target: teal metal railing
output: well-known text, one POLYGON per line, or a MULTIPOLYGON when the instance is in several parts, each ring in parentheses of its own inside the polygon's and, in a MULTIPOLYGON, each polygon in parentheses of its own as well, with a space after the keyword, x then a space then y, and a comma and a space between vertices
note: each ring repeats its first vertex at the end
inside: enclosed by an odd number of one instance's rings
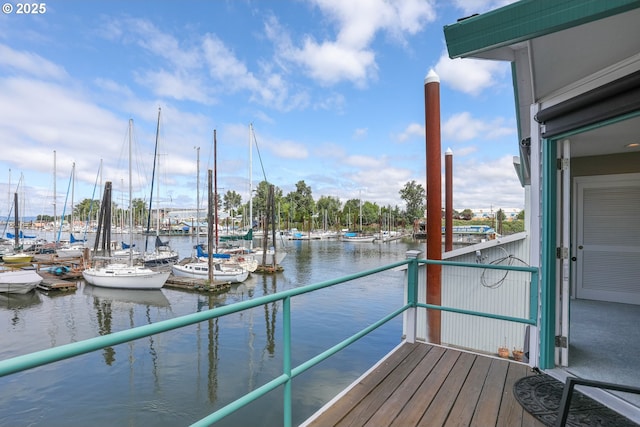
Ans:
POLYGON ((527 272, 531 274, 530 287, 529 314, 529 318, 521 318, 481 312, 467 310, 450 307, 416 302, 415 306, 423 308, 432 309, 496 319, 519 323, 537 325, 538 291, 538 284, 539 276, 538 269, 533 267, 517 266, 508 266, 489 264, 482 264, 447 261, 425 260, 420 260, 419 263, 430 264, 435 264, 445 266, 484 269, 505 270, 512 271, 527 272))
POLYGON ((292 379, 338 352, 411 308, 420 307, 494 318, 508 321, 535 324, 537 316, 537 297, 538 269, 529 267, 490 265, 428 260, 412 258, 347 276, 281 292, 234 304, 163 321, 52 348, 0 361, 0 377, 74 357, 101 349, 184 327, 261 306, 282 300, 283 324, 283 370, 282 374, 191 425, 197 427, 210 425, 279 387, 283 385, 284 401, 284 413, 283 426, 290 427, 292 422, 292 379), (363 329, 330 348, 295 367, 292 366, 291 357, 292 352, 291 333, 291 298, 325 288, 400 267, 407 264, 407 275, 408 297, 405 304, 363 329), (514 318, 422 303, 417 302, 418 267, 421 264, 438 264, 464 267, 531 272, 530 313, 529 318, 514 318))

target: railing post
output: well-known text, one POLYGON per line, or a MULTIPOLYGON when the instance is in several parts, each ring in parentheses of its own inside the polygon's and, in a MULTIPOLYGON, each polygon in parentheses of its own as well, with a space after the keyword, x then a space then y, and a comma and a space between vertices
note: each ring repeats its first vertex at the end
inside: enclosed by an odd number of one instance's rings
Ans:
POLYGON ((283 300, 283 373, 289 378, 284 385, 284 390, 283 427, 291 427, 292 423, 292 383, 291 374, 292 370, 291 363, 291 315, 290 311, 291 307, 291 297, 287 296, 283 300))
POLYGON ((410 343, 414 343, 416 339, 417 317, 417 294, 418 272, 418 264, 417 259, 422 252, 418 250, 411 250, 406 252, 406 258, 409 260, 407 272, 407 303, 412 307, 405 311, 404 316, 404 323, 406 332, 405 337, 406 342, 410 343))

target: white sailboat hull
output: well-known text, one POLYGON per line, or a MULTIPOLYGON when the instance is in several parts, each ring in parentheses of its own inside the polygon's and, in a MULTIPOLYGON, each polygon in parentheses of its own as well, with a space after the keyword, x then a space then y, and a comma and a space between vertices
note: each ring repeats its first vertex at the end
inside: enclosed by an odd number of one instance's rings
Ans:
POLYGON ((92 285, 107 288, 132 289, 159 289, 163 287, 171 272, 165 271, 156 271, 140 266, 129 266, 125 264, 111 264, 104 267, 85 269, 82 274, 86 282, 92 285))
POLYGON ((0 273, 0 292, 4 293, 25 294, 33 290, 36 286, 42 282, 43 278, 33 270, 15 270, 13 271, 5 271, 0 273))
POLYGON ((376 237, 372 236, 343 236, 342 239, 343 242, 362 243, 373 243, 376 237))
MULTIPOLYGON (((174 264, 172 267, 173 274, 178 277, 186 277, 204 279, 208 279, 209 275, 208 262, 195 262, 182 265, 174 264)), ((248 277, 249 273, 248 270, 242 268, 224 267, 218 264, 214 264, 214 268, 213 277, 215 281, 238 283, 245 281, 248 277)))

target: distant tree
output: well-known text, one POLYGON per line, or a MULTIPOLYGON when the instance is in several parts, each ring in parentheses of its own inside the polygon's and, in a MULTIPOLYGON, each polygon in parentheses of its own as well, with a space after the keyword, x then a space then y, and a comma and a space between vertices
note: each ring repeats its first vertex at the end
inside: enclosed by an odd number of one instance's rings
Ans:
POLYGON ((132 200, 132 204, 134 221, 134 225, 139 225, 146 222, 148 211, 147 202, 143 199, 137 198, 132 200))
POLYGON ((474 215, 472 210, 470 209, 464 209, 460 214, 460 219, 465 220, 470 220, 472 219, 474 215))
POLYGON ((296 183, 296 190, 287 194, 286 199, 291 204, 292 218, 295 222, 301 222, 308 221, 315 210, 315 201, 313 200, 311 188, 302 180, 296 183))
POLYGON ((334 224, 338 222, 338 216, 340 212, 341 208, 341 203, 339 199, 334 197, 328 196, 321 196, 316 203, 316 207, 317 213, 322 220, 326 212, 327 219, 329 224, 334 224))
MULTIPOLYGON (((262 217, 266 215, 267 209, 267 203, 269 191, 269 188, 271 184, 263 180, 258 185, 253 196, 252 203, 254 217, 258 216, 262 217)), ((282 198, 282 190, 276 186, 274 189, 274 203, 278 204, 282 198)))
POLYGON ((232 190, 230 190, 224 194, 223 199, 223 206, 225 211, 231 213, 236 210, 241 206, 242 202, 242 198, 240 194, 232 190))
POLYGON ((343 224, 348 227, 352 229, 357 229, 359 226, 360 199, 350 199, 345 202, 342 210, 343 224))
POLYGON ((95 217, 100 205, 100 201, 98 200, 84 199, 79 203, 74 206, 74 218, 84 221, 88 219, 90 215, 93 217, 95 217))
POLYGON ((377 222, 379 216, 380 210, 379 206, 377 204, 367 201, 365 201, 362 206, 363 225, 368 225, 377 222))
POLYGON ((503 222, 506 218, 506 215, 502 209, 499 209, 496 213, 495 220, 496 218, 496 225, 495 225, 497 233, 502 235, 504 232, 503 226, 503 222))
POLYGON ((524 220, 525 218, 525 212, 526 211, 522 210, 517 214, 516 219, 520 220, 524 220))
POLYGON ((242 198, 240 194, 232 190, 230 190, 224 194, 223 199, 223 205, 224 211, 230 215, 227 219, 227 225, 231 224, 229 223, 230 219, 232 221, 235 214, 242 204, 242 198))
POLYGON ((409 223, 413 223, 416 219, 423 218, 425 209, 426 199, 426 192, 423 186, 414 180, 406 183, 404 187, 399 192, 401 199, 406 203, 406 218, 409 223))

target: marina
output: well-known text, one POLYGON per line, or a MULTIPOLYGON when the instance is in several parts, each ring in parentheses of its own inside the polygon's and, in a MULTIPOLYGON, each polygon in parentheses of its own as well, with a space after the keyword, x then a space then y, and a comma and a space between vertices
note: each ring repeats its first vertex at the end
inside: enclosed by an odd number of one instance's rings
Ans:
MULTIPOLYGON (((274 303, 245 313, 206 322, 182 330, 107 348, 84 356, 0 379, 0 394, 6 409, 0 415, 0 425, 69 426, 69 419, 79 425, 184 426, 259 385, 281 366, 282 328, 279 304, 274 303)), ((30 352, 255 298, 333 277, 345 275, 404 258, 406 250, 422 246, 410 240, 384 244, 353 244, 332 240, 292 241, 284 249, 283 271, 273 274, 253 274, 244 283, 232 285, 222 292, 184 291, 168 282, 162 290, 136 291, 100 288, 88 285, 78 277, 75 290, 43 292, 38 290, 29 295, 0 301, 0 315, 4 345, 0 353, 0 360, 30 352)), ((301 299, 305 309, 296 313, 296 344, 300 352, 295 358, 308 356, 329 346, 348 329, 354 330, 373 320, 402 298, 403 272, 388 272, 384 284, 360 280, 301 299)), ((297 379, 294 420, 300 424, 400 341, 400 319, 297 379)), ((282 417, 281 395, 272 393, 215 425, 280 425, 282 417)), ((190 237, 171 237, 171 244, 183 257, 190 253, 193 243, 190 237)))
MULTIPOLYGON (((18 212, 18 190, 14 194, 14 245, 4 244, 0 321, 3 344, 0 348, 0 425, 57 426, 161 426, 313 425, 559 426, 608 425, 632 427, 640 426, 640 374, 633 356, 639 351, 640 291, 637 279, 639 175, 640 75, 637 48, 640 0, 615 0, 611 2, 538 0, 514 2, 486 13, 467 15, 443 27, 447 54, 424 77, 426 189, 411 180, 401 191, 410 217, 390 221, 401 212, 351 198, 342 209, 349 221, 340 222, 327 208, 342 203, 329 197, 315 202, 310 187, 301 179, 287 198, 265 176, 254 192, 251 153, 255 136, 250 123, 248 215, 230 215, 232 228, 250 227, 247 238, 262 237, 256 251, 219 252, 219 233, 216 134, 213 130, 213 169, 208 169, 207 252, 198 240, 203 235, 197 209, 194 236, 177 236, 164 243, 156 236, 155 269, 143 265, 139 230, 135 228, 131 173, 132 118, 129 127, 129 221, 102 203, 92 253, 88 243, 80 258, 52 255, 58 247, 33 234, 35 253, 24 250, 18 212), (524 192, 523 230, 515 230, 499 209, 488 226, 453 224, 453 150, 446 150, 443 175, 440 94, 443 63, 461 58, 492 61, 512 74, 519 156, 502 157, 524 192), (276 209, 298 227, 311 229, 322 215, 348 227, 337 234, 295 232, 290 240, 276 225, 276 209), (385 233, 384 212, 389 224, 413 224, 412 235, 385 233), (130 236, 112 247, 111 230, 130 236), (239 266, 250 256, 255 270, 239 266), (363 211, 372 215, 363 229, 363 211)), ((458 177, 456 186, 463 199, 479 183, 483 199, 502 192, 508 180, 495 187, 476 170, 468 168, 466 185, 458 177)), ((196 206, 200 206, 200 147, 197 151, 196 206)), ((239 208, 242 198, 230 191, 224 203, 239 208)), ((106 181, 104 201, 111 200, 111 181, 106 181)), ((352 193, 370 189, 345 186, 352 193)), ((470 208, 457 217, 470 219, 470 208)))

